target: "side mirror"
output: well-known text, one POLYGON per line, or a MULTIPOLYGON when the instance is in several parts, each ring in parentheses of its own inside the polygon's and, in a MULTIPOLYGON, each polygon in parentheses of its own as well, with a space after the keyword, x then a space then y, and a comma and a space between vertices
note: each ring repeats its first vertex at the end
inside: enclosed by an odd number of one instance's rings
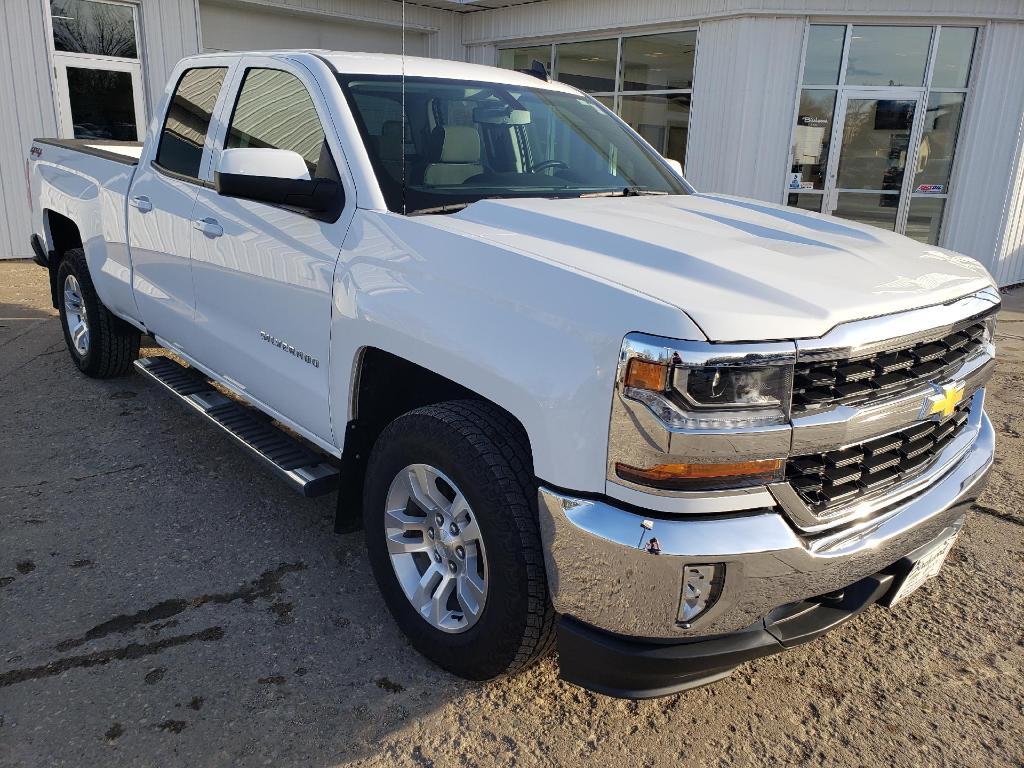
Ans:
POLYGON ((663 158, 668 165, 675 171, 675 173, 681 177, 683 176, 683 171, 681 163, 677 160, 669 158, 663 158))
POLYGON ((295 151, 269 148, 237 148, 222 150, 215 174, 215 186, 218 194, 296 208, 316 213, 324 213, 338 209, 340 185, 332 179, 311 179, 304 159, 295 151))

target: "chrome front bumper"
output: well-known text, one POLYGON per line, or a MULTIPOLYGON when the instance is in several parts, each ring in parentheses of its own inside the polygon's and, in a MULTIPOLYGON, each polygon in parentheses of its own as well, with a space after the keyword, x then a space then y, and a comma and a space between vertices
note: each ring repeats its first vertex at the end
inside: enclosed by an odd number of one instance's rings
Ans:
POLYGON ((836 591, 883 569, 962 522, 963 504, 977 497, 994 459, 994 430, 984 412, 975 441, 949 471, 920 493, 868 520, 818 535, 800 534, 777 508, 742 511, 731 515, 688 517, 647 513, 654 526, 649 534, 642 527, 643 511, 630 511, 603 501, 573 497, 542 487, 538 497, 549 587, 556 611, 609 632, 631 637, 680 639, 726 633, 744 629, 780 606, 836 591), (725 580, 719 600, 688 627, 678 620, 685 565, 725 563, 725 580), (654 534, 661 545, 661 555, 651 555, 637 546, 654 534))

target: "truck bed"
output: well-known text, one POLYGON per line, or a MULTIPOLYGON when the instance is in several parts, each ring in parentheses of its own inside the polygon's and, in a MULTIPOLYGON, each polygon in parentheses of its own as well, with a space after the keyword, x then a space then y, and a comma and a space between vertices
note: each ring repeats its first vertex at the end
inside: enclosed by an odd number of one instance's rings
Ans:
POLYGON ((137 165, 143 146, 142 142, 135 142, 94 139, 35 138, 34 143, 50 145, 72 150, 129 165, 137 165))

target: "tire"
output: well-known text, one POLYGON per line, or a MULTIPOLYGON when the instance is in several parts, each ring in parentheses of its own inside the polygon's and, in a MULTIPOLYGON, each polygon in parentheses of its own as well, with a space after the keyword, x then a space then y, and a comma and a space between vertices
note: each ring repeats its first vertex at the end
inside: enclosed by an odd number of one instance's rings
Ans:
POLYGON ((103 305, 94 288, 83 250, 76 248, 67 251, 60 263, 57 275, 58 307, 65 341, 73 362, 86 375, 95 378, 111 378, 127 374, 139 354, 141 334, 138 330, 114 315, 103 305), (84 318, 86 334, 75 333, 81 329, 79 318, 84 318))
MULTIPOLYGON (((370 456, 364 490, 364 527, 370 563, 383 596, 398 625, 419 652, 449 672, 470 680, 485 680, 524 669, 550 652, 554 641, 554 613, 548 594, 536 507, 536 488, 527 438, 521 426, 505 412, 488 403, 476 401, 452 401, 413 410, 392 422, 378 438, 370 456), (416 609, 403 588, 389 548, 386 506, 392 486, 410 466, 425 465, 438 469, 452 486, 447 498, 461 491, 477 524, 485 562, 486 598, 474 623, 466 629, 442 631, 416 609)), ((469 611, 452 613, 467 622, 469 611)), ((443 568, 432 549, 429 555, 443 568)), ((456 575, 454 560, 449 563, 456 575)))

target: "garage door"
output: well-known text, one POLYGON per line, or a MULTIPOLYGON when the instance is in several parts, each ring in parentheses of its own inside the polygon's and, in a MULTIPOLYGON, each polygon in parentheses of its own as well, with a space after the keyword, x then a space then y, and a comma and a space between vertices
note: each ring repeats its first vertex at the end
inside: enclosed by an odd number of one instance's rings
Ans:
MULTIPOLYGON (((337 20, 328 17, 291 14, 245 5, 200 1, 200 19, 203 47, 205 52, 299 48, 398 53, 402 50, 401 31, 398 27, 337 20)), ((426 33, 406 31, 406 51, 408 55, 426 56, 428 50, 426 33)))

